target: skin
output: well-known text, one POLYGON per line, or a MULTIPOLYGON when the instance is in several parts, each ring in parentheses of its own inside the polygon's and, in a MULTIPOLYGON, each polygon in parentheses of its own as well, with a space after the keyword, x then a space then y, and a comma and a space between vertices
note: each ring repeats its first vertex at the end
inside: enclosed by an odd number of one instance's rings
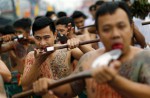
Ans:
POLYGON ((0 60, 0 66, 1 64, 0 69, 0 74, 2 77, 5 83, 6 82, 10 82, 12 77, 10 72, 7 67, 3 62, 3 61, 0 60))
MULTIPOLYGON (((119 8, 112 14, 106 14, 102 16, 99 16, 98 21, 98 23, 102 23, 98 25, 98 32, 105 46, 105 49, 100 49, 89 53, 83 56, 80 60, 78 64, 79 67, 77 71, 78 72, 91 69, 91 66, 94 60, 101 55, 108 51, 112 50, 113 48, 113 44, 117 43, 121 43, 122 44, 122 48, 121 49, 123 54, 122 55, 118 61, 114 61, 108 66, 109 65, 100 66, 97 68, 92 70, 92 72, 93 78, 84 80, 78 81, 71 83, 72 87, 72 89, 70 85, 66 84, 52 90, 57 95, 62 98, 69 98, 75 95, 74 91, 75 92, 79 93, 86 87, 88 98, 143 98, 148 98, 150 97, 150 93, 149 92, 150 88, 148 80, 144 82, 148 84, 145 84, 134 82, 121 75, 120 76, 121 72, 118 70, 121 70, 122 66, 130 66, 131 64, 132 63, 138 65, 136 64, 141 58, 140 56, 137 60, 136 55, 142 51, 142 49, 131 46, 130 46, 132 35, 133 28, 131 24, 129 22, 127 15, 124 10, 123 10, 119 8), (83 81, 85 81, 85 85, 84 83, 83 81), (135 63, 132 62, 135 61, 135 63), (128 65, 123 65, 126 64, 128 65)), ((33 84, 34 92, 37 93, 41 94, 47 91, 48 85, 52 84, 52 80, 48 79, 39 79, 41 80, 37 81, 33 84), (44 84, 43 86, 39 84, 44 84)), ((149 63, 148 59, 147 61, 142 62, 146 64, 150 64, 149 63)), ((145 59, 145 56, 142 60, 146 59, 147 57, 145 59)), ((124 70, 128 71, 126 69, 122 69, 124 70)), ((145 54, 149 55, 146 52, 145 54)), ((130 71, 134 71, 132 70, 130 69, 130 71)), ((143 73, 138 73, 141 74, 143 73)))
POLYGON ((2 77, 0 75, 0 97, 3 98, 7 98, 6 93, 4 88, 4 84, 2 83, 4 83, 2 77))

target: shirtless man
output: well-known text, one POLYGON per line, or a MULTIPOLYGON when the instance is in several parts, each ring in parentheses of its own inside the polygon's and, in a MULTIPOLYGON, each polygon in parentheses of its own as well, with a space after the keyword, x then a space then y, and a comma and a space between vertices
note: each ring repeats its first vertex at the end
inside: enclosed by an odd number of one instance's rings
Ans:
MULTIPOLYGON (((70 40, 72 37, 76 37, 75 33, 74 35, 75 28, 74 30, 75 25, 73 19, 70 17, 63 17, 59 18, 56 22, 56 29, 57 33, 58 43, 62 44, 66 44, 69 38, 70 40)), ((89 51, 94 50, 93 48, 87 45, 82 46, 84 45, 80 46, 79 46, 82 52, 85 53, 89 51), (82 47, 86 47, 86 49, 84 48, 82 47)), ((72 67, 73 65, 75 70, 78 60, 76 60, 72 55, 71 59, 72 67)))
POLYGON ((15 33, 16 36, 21 35, 22 35, 27 39, 22 39, 15 42, 14 43, 13 48, 10 52, 10 56, 12 61, 12 71, 15 70, 16 70, 20 73, 23 73, 25 58, 28 52, 32 51, 33 49, 34 51, 34 45, 30 44, 30 39, 31 39, 30 35, 31 25, 32 24, 30 19, 28 18, 23 18, 18 20, 13 24, 13 25, 16 32, 15 33))
MULTIPOLYGON (((46 17, 42 17, 38 19, 33 23, 33 28, 32 28, 35 39, 35 42, 38 49, 37 49, 34 51, 29 52, 26 58, 25 63, 25 67, 22 80, 22 85, 24 90, 27 90, 31 88, 33 82, 42 77, 45 77, 57 80, 58 79, 65 77, 71 74, 73 70, 73 66, 71 66, 71 57, 72 55, 75 59, 79 60, 80 58, 83 54, 78 48, 72 49, 71 50, 63 49, 57 50, 49 54, 45 54, 43 50, 47 47, 49 46, 53 46, 54 45, 55 35, 54 36, 55 31, 55 27, 51 19, 50 19, 46 17)), ((69 48, 73 48, 74 43, 77 43, 75 38, 74 41, 69 41, 68 44, 71 47, 69 48)), ((72 40, 71 38, 70 40, 72 40)))
MULTIPOLYGON (((144 51, 141 49, 136 47, 130 46, 131 40, 133 33, 133 29, 131 16, 127 6, 124 3, 120 2, 109 2, 104 4, 103 4, 96 14, 96 25, 98 32, 99 35, 105 47, 104 49, 100 49, 86 54, 82 57, 81 58, 79 62, 79 66, 80 66, 78 71, 88 70, 90 69, 93 62, 96 58, 108 51, 115 49, 121 49, 123 54, 122 55, 118 61, 115 61, 110 64, 110 66, 106 65, 102 66, 100 66, 92 71, 92 74, 94 78, 86 79, 81 79, 83 80, 73 82, 69 84, 66 84, 52 90, 55 94, 62 98, 70 98, 78 94, 84 89, 88 90, 87 91, 88 98, 150 98, 150 71, 149 73, 150 67, 150 60, 149 62, 150 56, 149 51, 144 51)), ((40 79, 33 84, 34 93, 43 94, 48 91, 48 85, 51 85, 52 81, 49 79, 43 78, 45 79, 40 79)))
MULTIPOLYGON (((80 11, 75 11, 72 15, 71 17, 73 18, 75 25, 77 28, 78 29, 81 27, 83 27, 86 19, 86 16, 84 15, 85 14, 80 11)), ((96 39, 96 34, 93 34, 89 33, 87 28, 83 29, 80 30, 76 32, 78 33, 76 33, 78 38, 81 40, 85 41, 88 40, 96 39)), ((94 43, 93 44, 89 44, 94 48, 97 49, 97 45, 94 43)))

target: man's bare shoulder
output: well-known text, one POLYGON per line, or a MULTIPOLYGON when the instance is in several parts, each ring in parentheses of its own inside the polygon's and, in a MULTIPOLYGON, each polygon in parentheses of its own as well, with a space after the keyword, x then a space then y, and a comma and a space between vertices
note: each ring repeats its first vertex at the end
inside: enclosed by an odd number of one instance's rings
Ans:
POLYGON ((95 50, 85 53, 80 59, 78 64, 80 65, 81 64, 85 63, 89 63, 99 56, 103 54, 104 53, 104 49, 98 49, 96 50, 95 50))
POLYGON ((31 51, 27 54, 26 59, 31 59, 32 58, 33 60, 34 56, 34 51, 31 51))

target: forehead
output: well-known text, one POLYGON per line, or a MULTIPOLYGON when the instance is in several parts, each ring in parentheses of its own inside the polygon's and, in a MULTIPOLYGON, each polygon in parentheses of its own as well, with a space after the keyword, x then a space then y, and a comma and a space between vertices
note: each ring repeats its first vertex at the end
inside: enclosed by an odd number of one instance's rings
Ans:
POLYGON ((76 18, 74 20, 75 22, 80 21, 86 20, 83 18, 85 17, 80 16, 82 17, 76 18))
POLYGON ((64 25, 58 24, 60 25, 56 25, 56 29, 63 29, 68 28, 64 25))
POLYGON ((119 22, 123 22, 127 23, 128 22, 129 24, 129 20, 126 12, 120 8, 118 8, 113 14, 109 14, 109 13, 98 17, 98 24, 99 26, 103 26, 107 24, 113 24, 111 25, 118 23, 119 22))
POLYGON ((35 31, 34 37, 35 36, 39 36, 48 35, 52 35, 53 33, 50 28, 51 27, 47 26, 39 30, 35 31))

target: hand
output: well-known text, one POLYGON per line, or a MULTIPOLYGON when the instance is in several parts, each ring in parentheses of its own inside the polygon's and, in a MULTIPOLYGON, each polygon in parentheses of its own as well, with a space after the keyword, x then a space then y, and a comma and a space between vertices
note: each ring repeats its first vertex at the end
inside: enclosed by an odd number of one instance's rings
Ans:
POLYGON ((69 23, 67 27, 68 29, 67 37, 70 39, 75 37, 74 31, 75 33, 74 27, 71 26, 71 23, 69 23))
POLYGON ((37 66, 42 64, 47 58, 49 55, 49 53, 47 53, 43 50, 39 49, 34 49, 34 51, 35 61, 37 66))
POLYGON ((5 43, 6 42, 11 41, 12 37, 11 35, 5 35, 1 37, 5 43))
POLYGON ((68 40, 67 39, 67 44, 69 49, 72 49, 78 47, 79 45, 80 40, 77 38, 73 38, 68 40))
POLYGON ((98 83, 104 83, 109 82, 114 80, 118 72, 119 68, 121 64, 119 61, 113 61, 110 65, 110 66, 107 65, 106 67, 106 65, 98 67, 94 69, 93 69, 92 73, 93 77, 96 81, 98 83))
POLYGON ((55 81, 47 78, 42 78, 38 80, 33 83, 33 90, 35 94, 39 95, 43 95, 47 93, 49 93, 51 96, 53 93, 53 92, 49 90, 48 91, 48 86, 54 82, 55 81))

